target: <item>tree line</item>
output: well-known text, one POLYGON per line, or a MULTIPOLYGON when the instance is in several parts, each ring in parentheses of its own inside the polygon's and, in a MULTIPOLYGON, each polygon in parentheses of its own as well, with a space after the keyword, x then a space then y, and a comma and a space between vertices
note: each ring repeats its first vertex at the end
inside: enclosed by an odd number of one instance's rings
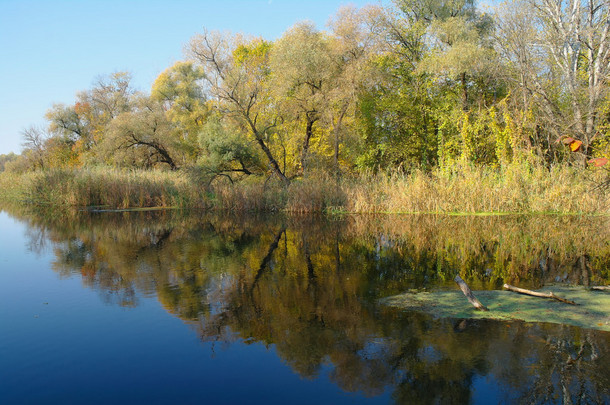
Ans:
POLYGON ((193 37, 185 48, 185 59, 169 67, 156 78, 149 93, 134 90, 129 72, 117 72, 98 79, 90 89, 78 93, 73 105, 56 104, 46 113, 47 128, 30 127, 23 131, 24 149, 20 156, 2 155, 2 168, 18 171, 64 167, 111 166, 140 168, 195 169, 210 177, 224 176, 234 180, 253 175, 275 176, 286 183, 315 170, 349 173, 444 168, 466 163, 501 167, 520 160, 549 167, 561 162, 579 166, 604 164, 610 155, 608 142, 610 131, 610 7, 606 0, 512 0, 491 11, 480 9, 474 0, 395 0, 392 6, 342 7, 330 20, 325 31, 308 22, 297 23, 274 42, 245 35, 206 31, 193 37))

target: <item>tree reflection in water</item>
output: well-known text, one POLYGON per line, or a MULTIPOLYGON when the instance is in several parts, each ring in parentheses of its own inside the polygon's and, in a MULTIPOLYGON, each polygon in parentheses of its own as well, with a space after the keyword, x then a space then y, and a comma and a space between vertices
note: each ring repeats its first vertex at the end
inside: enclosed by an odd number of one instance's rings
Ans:
POLYGON ((62 277, 80 276, 84 284, 99 291, 105 300, 124 306, 137 306, 139 295, 156 296, 167 310, 190 325, 204 341, 232 342, 236 340, 274 345, 279 356, 300 376, 315 379, 324 365, 331 365, 331 380, 345 391, 377 395, 389 388, 399 403, 468 403, 472 398, 477 379, 484 378, 501 388, 501 400, 540 403, 608 403, 610 399, 610 333, 559 325, 475 320, 435 319, 424 313, 399 311, 379 305, 377 299, 409 289, 455 288, 451 281, 458 272, 475 288, 498 288, 503 282, 537 288, 547 283, 606 284, 610 281, 610 229, 607 219, 552 217, 454 217, 440 216, 317 218, 273 218, 200 215, 175 212, 101 213, 72 212, 45 216, 8 210, 29 225, 30 250, 43 249, 47 242, 55 252, 54 270, 62 277))

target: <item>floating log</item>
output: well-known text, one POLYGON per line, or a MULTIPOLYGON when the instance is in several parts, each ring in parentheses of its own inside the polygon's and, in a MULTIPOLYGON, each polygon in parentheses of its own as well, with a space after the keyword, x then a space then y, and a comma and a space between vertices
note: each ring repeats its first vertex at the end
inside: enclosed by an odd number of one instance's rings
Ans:
POLYGON ((489 309, 482 304, 474 295, 464 280, 458 275, 457 275, 454 280, 459 286, 462 291, 470 303, 478 310, 485 311, 489 311, 489 309))
POLYGON ((578 305, 573 301, 572 301, 556 296, 553 292, 545 293, 533 291, 521 288, 515 287, 504 283, 503 288, 517 293, 543 298, 549 298, 572 305, 578 305))
POLYGON ((610 286, 591 286, 590 288, 591 290, 606 291, 610 290, 610 286))

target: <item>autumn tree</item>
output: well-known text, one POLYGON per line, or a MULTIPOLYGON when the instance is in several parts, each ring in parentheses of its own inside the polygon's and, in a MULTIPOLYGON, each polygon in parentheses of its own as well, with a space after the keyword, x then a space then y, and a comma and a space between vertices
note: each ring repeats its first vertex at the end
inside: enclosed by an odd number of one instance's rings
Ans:
POLYGON ((290 184, 289 179, 281 169, 277 159, 270 147, 270 141, 280 118, 269 99, 269 57, 270 43, 260 39, 249 40, 239 36, 225 35, 215 32, 206 31, 191 40, 188 49, 189 56, 204 68, 206 89, 209 93, 210 100, 222 113, 236 121, 243 131, 253 137, 256 143, 265 156, 273 174, 277 175, 285 184, 290 184))
POLYGON ((74 105, 69 106, 61 104, 56 104, 47 112, 46 117, 49 122, 49 130, 53 137, 60 137, 63 144, 70 148, 82 165, 88 160, 101 160, 105 158, 95 156, 95 148, 105 135, 108 124, 120 114, 130 110, 135 92, 130 85, 131 75, 125 72, 119 72, 98 78, 92 88, 77 94, 77 100, 74 105))
POLYGON ((287 31, 274 45, 271 53, 270 64, 273 74, 272 87, 277 98, 278 103, 285 113, 285 119, 294 119, 304 124, 304 131, 300 153, 300 164, 299 175, 305 171, 309 155, 311 139, 314 135, 315 125, 321 118, 327 107, 328 101, 327 96, 333 77, 332 67, 334 68, 328 40, 322 32, 318 31, 312 23, 304 22, 296 25, 287 31))

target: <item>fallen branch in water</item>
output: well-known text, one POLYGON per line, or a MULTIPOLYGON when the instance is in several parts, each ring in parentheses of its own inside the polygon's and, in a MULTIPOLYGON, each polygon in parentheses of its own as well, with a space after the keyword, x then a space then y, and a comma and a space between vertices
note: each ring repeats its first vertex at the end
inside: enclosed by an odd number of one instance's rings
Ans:
POLYGON ((592 290, 605 291, 610 290, 610 286, 593 286, 589 288, 592 290))
POLYGON ((462 291, 470 303, 477 309, 483 311, 489 311, 489 309, 480 303, 480 301, 476 298, 472 292, 469 287, 459 275, 457 275, 454 280, 459 286, 462 291))
POLYGON ((503 288, 517 293, 538 297, 545 298, 549 298, 553 299, 572 305, 578 305, 574 302, 557 296, 552 293, 554 292, 545 293, 533 291, 516 287, 504 283, 503 288))

